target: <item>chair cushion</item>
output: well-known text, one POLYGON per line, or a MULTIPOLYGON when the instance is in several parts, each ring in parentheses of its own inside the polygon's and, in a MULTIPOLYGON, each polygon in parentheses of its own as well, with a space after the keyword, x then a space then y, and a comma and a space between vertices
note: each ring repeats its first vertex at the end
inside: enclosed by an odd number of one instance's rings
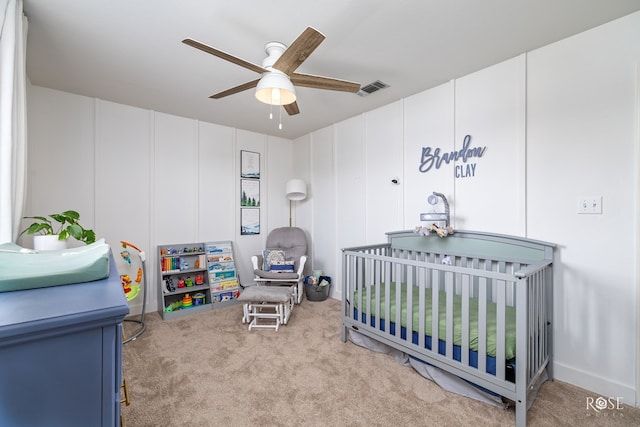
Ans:
POLYGON ((259 270, 261 269, 257 269, 253 271, 255 275, 261 278, 268 279, 272 279, 291 280, 295 281, 299 278, 297 273, 269 271, 259 270))
POLYGON ((285 251, 285 260, 298 260, 302 255, 306 255, 307 251, 307 242, 305 233, 301 228, 295 227, 282 227, 274 229, 270 232, 267 238, 266 245, 266 249, 279 249, 285 251))
POLYGON ((292 296, 292 291, 290 287, 276 286, 252 286, 245 288, 237 299, 240 301, 259 302, 272 302, 276 303, 279 302, 284 303, 289 301, 292 296))

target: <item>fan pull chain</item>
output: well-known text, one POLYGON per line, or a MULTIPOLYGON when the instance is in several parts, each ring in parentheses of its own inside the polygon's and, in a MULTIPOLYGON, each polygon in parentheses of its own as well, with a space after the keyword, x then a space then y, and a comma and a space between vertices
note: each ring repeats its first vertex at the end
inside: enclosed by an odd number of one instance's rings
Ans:
POLYGON ((282 111, 283 107, 281 106, 280 105, 279 112, 279 130, 282 130, 282 111))
POLYGON ((273 118, 273 104, 270 104, 270 112, 269 117, 271 121, 273 118))

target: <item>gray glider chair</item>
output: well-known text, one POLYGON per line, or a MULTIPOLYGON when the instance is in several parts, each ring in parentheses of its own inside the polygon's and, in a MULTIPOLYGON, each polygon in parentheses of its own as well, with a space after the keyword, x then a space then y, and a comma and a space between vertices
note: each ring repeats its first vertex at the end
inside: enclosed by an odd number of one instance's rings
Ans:
POLYGON ((258 285, 287 285, 294 286, 294 301, 299 304, 302 299, 304 291, 304 269, 307 258, 307 242, 305 233, 302 229, 295 227, 281 227, 271 231, 267 237, 266 248, 261 255, 255 255, 251 258, 255 276, 254 279, 258 285))

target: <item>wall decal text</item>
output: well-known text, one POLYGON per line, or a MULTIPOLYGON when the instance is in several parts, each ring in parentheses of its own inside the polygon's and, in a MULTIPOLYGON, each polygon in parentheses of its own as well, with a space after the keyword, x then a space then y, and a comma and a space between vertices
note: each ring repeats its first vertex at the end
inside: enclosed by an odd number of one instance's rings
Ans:
MULTIPOLYGON (((421 160, 419 168, 420 172, 425 173, 433 168, 438 169, 442 166, 442 163, 448 164, 452 161, 460 160, 465 163, 472 158, 479 158, 483 156, 487 147, 471 147, 471 134, 464 137, 462 148, 457 151, 441 153, 441 148, 437 147, 432 150, 432 147, 423 147, 421 160)), ((456 165, 454 173, 456 178, 475 177, 476 167, 476 163, 469 163, 456 165)))

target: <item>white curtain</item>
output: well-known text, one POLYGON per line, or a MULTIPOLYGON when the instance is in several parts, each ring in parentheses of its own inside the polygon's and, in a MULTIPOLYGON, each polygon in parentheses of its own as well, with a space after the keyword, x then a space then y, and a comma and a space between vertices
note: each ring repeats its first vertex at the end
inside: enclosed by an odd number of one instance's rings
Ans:
POLYGON ((18 236, 20 223, 23 213, 26 177, 26 45, 27 21, 23 13, 23 0, 0 0, 0 192, 0 243, 15 242, 18 236))

